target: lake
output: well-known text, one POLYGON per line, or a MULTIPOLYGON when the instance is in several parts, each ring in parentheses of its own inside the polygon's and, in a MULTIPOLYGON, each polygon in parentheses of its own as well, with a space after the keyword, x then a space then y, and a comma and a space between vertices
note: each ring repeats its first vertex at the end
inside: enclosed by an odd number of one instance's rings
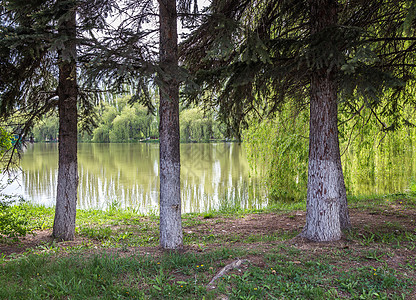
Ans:
MULTIPOLYGON (((104 209, 111 205, 116 205, 123 208, 132 207, 144 214, 158 211, 159 193, 159 145, 142 143, 127 144, 121 143, 101 144, 79 143, 78 148, 79 182, 78 193, 78 208, 85 209, 89 208, 104 209)), ((267 198, 263 189, 257 188, 259 180, 254 174, 250 175, 250 168, 243 147, 236 143, 213 143, 209 144, 181 144, 181 180, 182 212, 204 212, 225 208, 231 205, 239 205, 246 208, 256 208, 267 205, 267 198)), ((56 198, 56 185, 58 168, 58 145, 54 143, 39 143, 30 145, 25 150, 20 163, 21 171, 18 175, 16 182, 6 189, 5 193, 13 193, 21 195, 25 199, 37 204, 53 206, 56 198)))
MULTIPOLYGON (((79 169, 78 208, 106 209, 113 204, 122 208, 131 207, 144 214, 158 213, 159 189, 159 145, 139 143, 133 144, 100 144, 80 143, 78 147, 78 157, 79 169)), ((183 212, 203 212, 236 206, 247 208, 260 208, 269 204, 267 194, 261 184, 261 176, 251 170, 243 147, 236 143, 212 143, 210 144, 181 144, 181 188, 183 212)), ((342 158, 348 160, 344 165, 344 172, 348 193, 354 195, 367 195, 405 192, 416 179, 416 157, 413 146, 398 154, 374 155, 372 157, 358 158, 351 153, 342 158)), ((21 157, 21 172, 17 173, 16 181, 6 188, 2 193, 22 195, 25 200, 52 207, 55 203, 58 159, 58 145, 53 143, 30 144, 21 157)))

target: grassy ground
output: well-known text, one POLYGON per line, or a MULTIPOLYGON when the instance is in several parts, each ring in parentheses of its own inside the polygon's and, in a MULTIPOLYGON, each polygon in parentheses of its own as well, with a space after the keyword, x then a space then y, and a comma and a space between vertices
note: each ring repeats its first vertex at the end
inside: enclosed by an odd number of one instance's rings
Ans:
POLYGON ((77 211, 77 239, 72 242, 55 243, 49 237, 53 219, 53 209, 25 205, 15 209, 26 213, 24 227, 31 232, 24 237, 12 238, 3 236, 0 241, 0 299, 165 299, 176 298, 201 299, 416 299, 416 195, 400 194, 381 197, 351 198, 350 203, 353 228, 341 241, 334 243, 312 243, 296 238, 304 224, 305 214, 301 204, 277 204, 261 211, 241 211, 235 208, 223 211, 203 214, 188 214, 183 216, 184 240, 186 245, 181 252, 165 252, 158 248, 158 220, 156 216, 140 216, 131 210, 120 210, 116 205, 107 211, 77 211), (224 267, 240 259, 247 260, 240 266, 227 272, 214 282, 214 288, 207 286, 211 279, 224 267))

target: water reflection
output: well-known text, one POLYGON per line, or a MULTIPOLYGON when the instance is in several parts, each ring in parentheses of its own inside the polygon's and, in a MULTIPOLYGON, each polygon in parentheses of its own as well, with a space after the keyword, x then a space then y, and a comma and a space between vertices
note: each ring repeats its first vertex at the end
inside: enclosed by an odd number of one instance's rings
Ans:
MULTIPOLYGON (((144 213, 158 210, 159 188, 158 166, 159 162, 159 146, 155 144, 79 144, 78 149, 79 180, 78 197, 78 208, 94 208, 103 209, 115 202, 122 207, 133 207, 144 213)), ((240 145, 232 143, 220 143, 216 144, 181 144, 181 188, 183 212, 202 212, 220 208, 225 205, 229 206, 236 201, 236 205, 248 208, 260 207, 267 204, 265 195, 261 189, 251 188, 256 185, 257 178, 249 176, 249 166, 243 149, 240 145)), ((57 144, 35 144, 26 149, 21 162, 22 173, 20 177, 21 185, 19 192, 27 199, 36 203, 52 206, 55 202, 56 192, 57 168, 58 153, 57 144)))
MULTIPOLYGON (((133 207, 142 213, 157 212, 159 197, 159 146, 155 144, 79 144, 78 149, 79 172, 78 207, 104 209, 115 203, 122 207, 133 207)), ((250 175, 250 169, 243 147, 234 143, 220 143, 216 144, 181 144, 181 187, 183 212, 203 212, 236 206, 246 208, 255 208, 266 206, 268 201, 265 190, 260 184, 261 180, 255 173, 250 175)), ((344 173, 348 194, 355 195, 386 194, 406 191, 412 180, 416 180, 416 159, 413 145, 402 146, 394 151, 370 148, 360 153, 349 151, 343 158, 344 173)), ((18 174, 17 180, 2 192, 6 194, 20 194, 25 199, 35 203, 51 206, 55 205, 56 191, 58 150, 57 144, 34 144, 25 150, 21 163, 22 172, 18 174)))

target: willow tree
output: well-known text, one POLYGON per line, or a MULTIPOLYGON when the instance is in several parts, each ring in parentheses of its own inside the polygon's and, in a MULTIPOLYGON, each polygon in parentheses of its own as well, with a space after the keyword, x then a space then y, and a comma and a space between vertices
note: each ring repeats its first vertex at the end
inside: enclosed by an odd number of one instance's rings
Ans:
POLYGON ((211 3, 210 10, 211 14, 192 36, 183 45, 181 54, 194 76, 189 82, 189 101, 198 101, 199 91, 195 87, 212 90, 213 94, 206 104, 219 107, 223 120, 237 132, 246 125, 249 118, 271 116, 282 108, 284 103, 292 100, 298 108, 310 107, 309 158, 306 225, 300 236, 317 241, 331 241, 341 238, 341 229, 348 229, 351 225, 348 213, 345 186, 342 172, 339 147, 337 122, 338 104, 353 115, 360 113, 359 102, 372 111, 381 106, 380 98, 384 92, 391 91, 395 96, 389 104, 400 101, 400 92, 410 73, 397 72, 404 67, 398 58, 411 53, 411 45, 401 45, 402 51, 392 51, 403 38, 399 29, 407 15, 408 7, 405 2, 377 1, 359 2, 327 0, 301 0, 249 1, 218 0, 211 3))

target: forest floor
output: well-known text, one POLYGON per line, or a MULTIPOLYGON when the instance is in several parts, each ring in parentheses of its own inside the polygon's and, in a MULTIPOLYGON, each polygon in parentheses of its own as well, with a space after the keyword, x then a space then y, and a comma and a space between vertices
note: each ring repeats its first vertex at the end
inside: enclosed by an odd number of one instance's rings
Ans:
POLYGON ((184 248, 176 252, 167 252, 158 247, 158 221, 156 216, 146 217, 120 210, 111 212, 87 211, 78 213, 77 233, 74 242, 53 242, 50 229, 53 211, 47 208, 37 215, 37 223, 41 215, 43 230, 37 229, 23 237, 12 239, 3 236, 0 242, 0 299, 32 299, 36 298, 77 299, 93 298, 116 299, 194 298, 217 299, 416 299, 416 199, 407 195, 398 196, 353 200, 350 204, 350 214, 353 227, 340 241, 329 243, 313 243, 297 237, 305 223, 305 211, 270 209, 260 211, 196 214, 183 215, 184 248), (211 279, 219 277, 210 285, 211 279))

